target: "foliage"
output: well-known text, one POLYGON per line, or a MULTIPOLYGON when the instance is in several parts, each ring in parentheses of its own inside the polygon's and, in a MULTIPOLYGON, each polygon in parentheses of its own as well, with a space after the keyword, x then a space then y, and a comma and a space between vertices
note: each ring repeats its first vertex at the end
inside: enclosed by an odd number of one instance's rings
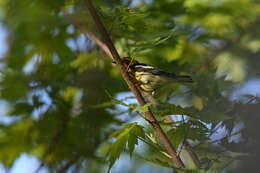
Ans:
POLYGON ((145 134, 142 126, 137 125, 137 123, 131 123, 129 124, 124 124, 124 128, 121 129, 114 132, 111 136, 112 138, 116 138, 116 140, 110 147, 108 155, 109 155, 109 159, 110 165, 109 163, 109 168, 110 170, 114 163, 118 158, 119 158, 120 154, 126 145, 127 142, 127 144, 130 155, 131 156, 134 150, 136 144, 137 146, 138 142, 138 137, 144 138, 145 136, 145 134))
POLYGON ((189 169, 201 172, 259 172, 257 160, 259 159, 259 108, 260 100, 253 91, 256 85, 243 96, 240 88, 253 81, 259 80, 260 30, 259 20, 260 14, 260 3, 255 0, 176 0, 152 1, 142 0, 138 1, 124 0, 95 0, 94 3, 121 57, 129 56, 169 72, 191 76, 195 82, 187 85, 178 83, 170 84, 156 91, 155 97, 162 104, 157 108, 153 108, 150 102, 139 108, 117 69, 111 65, 111 61, 96 44, 90 34, 102 41, 83 0, 2 0, 0 4, 0 34, 6 38, 1 44, 8 46, 6 51, 0 49, 0 106, 1 110, 0 125, 0 160, 6 169, 11 168, 22 153, 36 157, 49 172, 65 172, 70 169, 76 172, 104 172, 109 167, 112 172, 162 172, 167 168, 177 171, 149 124, 144 122, 143 115, 148 109, 152 109, 161 125, 189 169), (203 169, 195 170, 192 160, 183 144, 184 140, 190 141, 193 151, 198 155, 203 169), (123 160, 116 161, 127 147, 133 164, 121 170, 111 168, 114 163, 121 165, 123 160), (165 115, 169 115, 176 121, 164 122, 165 115), (105 163, 107 151, 109 163, 105 163))

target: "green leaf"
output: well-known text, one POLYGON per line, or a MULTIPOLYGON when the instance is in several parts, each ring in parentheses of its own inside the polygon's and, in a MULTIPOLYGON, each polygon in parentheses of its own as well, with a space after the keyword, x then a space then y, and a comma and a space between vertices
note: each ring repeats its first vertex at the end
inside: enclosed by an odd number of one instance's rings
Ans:
POLYGON ((85 71, 91 67, 95 66, 97 62, 97 51, 93 51, 90 53, 83 53, 78 56, 76 60, 72 61, 71 64, 72 66, 78 68, 78 72, 80 72, 80 73, 85 71))
POLYGON ((215 104, 208 104, 208 105, 204 107, 201 111, 197 111, 197 115, 198 114, 200 119, 206 122, 214 122, 216 123, 221 121, 228 120, 232 119, 233 118, 226 113, 231 109, 227 107, 223 105, 223 106, 215 104))
POLYGON ((208 139, 207 136, 209 131, 205 125, 197 120, 191 120, 187 122, 185 122, 175 128, 168 131, 167 133, 172 140, 173 141, 173 145, 177 148, 182 141, 186 139, 198 140, 200 141, 208 139))
POLYGON ((161 166, 168 168, 170 168, 174 171, 172 172, 180 173, 186 171, 186 172, 195 173, 199 173, 200 170, 198 169, 192 169, 182 168, 178 168, 174 165, 173 165, 171 160, 163 155, 164 154, 156 155, 151 153, 147 156, 143 156, 139 155, 137 156, 144 160, 151 163, 161 166))
POLYGON ((105 102, 91 106, 94 108, 104 108, 111 107, 115 104, 113 102, 110 101, 106 102, 105 102))
POLYGON ((28 134, 35 135, 35 131, 31 131, 34 121, 30 118, 25 118, 20 121, 17 121, 8 126, 3 126, 1 127, 0 146, 0 153, 1 151, 0 159, 2 163, 3 163, 5 167, 10 167, 14 162, 20 154, 26 151, 29 151, 32 146, 32 144, 30 140, 30 138, 25 138, 28 134), (4 133, 1 131, 4 130, 4 133))
POLYGON ((168 40, 172 38, 172 33, 167 33, 167 35, 163 34, 150 39, 149 40, 140 42, 134 46, 134 49, 132 50, 132 54, 135 54, 146 50, 151 49, 159 45, 164 43, 168 40))
POLYGON ((140 158, 148 162, 150 162, 154 164, 169 168, 177 168, 175 167, 170 163, 169 164, 168 158, 164 158, 167 157, 162 154, 159 155, 159 156, 151 154, 148 156, 144 156, 138 155, 140 158))
POLYGON ((115 104, 119 104, 130 108, 134 108, 135 107, 131 104, 127 104, 120 100, 112 98, 112 102, 115 104))
POLYGON ((176 129, 172 129, 167 132, 167 136, 171 139, 172 143, 175 148, 178 148, 179 144, 182 142, 185 137, 187 133, 187 129, 184 128, 186 127, 177 127, 176 129))
POLYGON ((138 140, 136 136, 130 135, 128 141, 128 147, 130 156, 132 156, 133 150, 134 152, 135 145, 139 144, 138 143, 138 140))
MULTIPOLYGON (((134 11, 127 7, 119 7, 121 8, 116 8, 114 11, 114 18, 117 25, 118 28, 119 26, 122 30, 129 31, 142 32, 146 30, 146 23, 145 19, 147 16, 147 14, 145 13, 140 12, 136 10, 134 11)), ((111 11, 110 12, 111 14, 111 11)))
POLYGON ((136 111, 140 113, 144 113, 148 111, 149 111, 149 107, 153 104, 151 103, 147 103, 143 106, 137 107, 132 110, 135 111, 136 111))
POLYGON ((133 112, 137 112, 141 113, 141 114, 146 112, 149 111, 149 106, 153 105, 151 104, 153 103, 146 103, 145 105, 137 107, 137 104, 127 104, 125 103, 121 100, 116 99, 112 98, 112 102, 115 104, 119 104, 130 108, 130 110, 131 108, 133 112))
POLYGON ((143 126, 137 125, 137 123, 130 123, 128 124, 124 124, 124 126, 123 128, 118 130, 111 135, 111 138, 116 138, 116 141, 112 144, 111 144, 108 155, 109 159, 109 167, 108 172, 119 157, 121 153, 126 146, 127 143, 130 155, 131 156, 134 150, 136 144, 137 146, 138 142, 138 137, 144 138, 145 136, 144 129, 143 131, 143 126))
POLYGON ((156 111, 156 115, 160 116, 173 115, 181 115, 194 116, 194 114, 191 108, 183 108, 183 107, 172 104, 163 104, 160 109, 156 111))
POLYGON ((26 82, 28 82, 28 78, 22 73, 19 71, 15 71, 11 72, 6 72, 2 80, 1 78, 0 85, 1 85, 0 92, 1 98, 5 98, 4 99, 13 101, 25 97, 27 93, 28 87, 26 82), (14 85, 15 83, 19 83, 19 85, 14 85))

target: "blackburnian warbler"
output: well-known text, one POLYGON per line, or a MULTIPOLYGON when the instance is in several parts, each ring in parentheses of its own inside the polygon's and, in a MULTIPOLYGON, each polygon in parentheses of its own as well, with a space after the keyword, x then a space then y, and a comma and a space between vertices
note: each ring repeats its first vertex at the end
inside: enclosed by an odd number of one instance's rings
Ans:
POLYGON ((172 73, 165 72, 149 65, 143 63, 139 63, 138 61, 133 59, 129 57, 126 57, 122 59, 123 63, 127 70, 127 71, 134 82, 139 88, 146 92, 151 92, 153 93, 154 91, 162 86, 166 85, 167 83, 176 82, 193 82, 192 78, 190 76, 184 75, 176 75, 172 73))

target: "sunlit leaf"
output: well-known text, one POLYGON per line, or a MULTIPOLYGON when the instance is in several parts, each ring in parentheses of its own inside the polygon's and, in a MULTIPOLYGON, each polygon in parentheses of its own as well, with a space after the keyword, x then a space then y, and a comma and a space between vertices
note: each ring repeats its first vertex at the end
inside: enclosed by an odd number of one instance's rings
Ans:
POLYGON ((108 155, 109 159, 109 171, 115 162, 119 157, 121 153, 126 146, 126 144, 127 144, 129 151, 129 152, 131 156, 133 152, 135 147, 138 143, 138 137, 144 138, 145 136, 144 131, 142 126, 138 125, 136 124, 138 123, 132 123, 128 124, 125 124, 123 128, 118 130, 111 135, 112 138, 116 138, 116 141, 112 144, 111 144, 108 155))
POLYGON ((140 113, 144 113, 148 111, 149 111, 149 107, 153 104, 151 103, 147 103, 143 106, 137 107, 132 110, 132 111, 136 111, 140 113))

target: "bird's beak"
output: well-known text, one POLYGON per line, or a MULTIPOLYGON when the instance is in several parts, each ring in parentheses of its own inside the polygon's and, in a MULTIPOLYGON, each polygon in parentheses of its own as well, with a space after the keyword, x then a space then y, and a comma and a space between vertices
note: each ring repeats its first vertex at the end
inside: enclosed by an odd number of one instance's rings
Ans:
POLYGON ((112 61, 112 66, 116 66, 116 62, 114 61, 112 61))

